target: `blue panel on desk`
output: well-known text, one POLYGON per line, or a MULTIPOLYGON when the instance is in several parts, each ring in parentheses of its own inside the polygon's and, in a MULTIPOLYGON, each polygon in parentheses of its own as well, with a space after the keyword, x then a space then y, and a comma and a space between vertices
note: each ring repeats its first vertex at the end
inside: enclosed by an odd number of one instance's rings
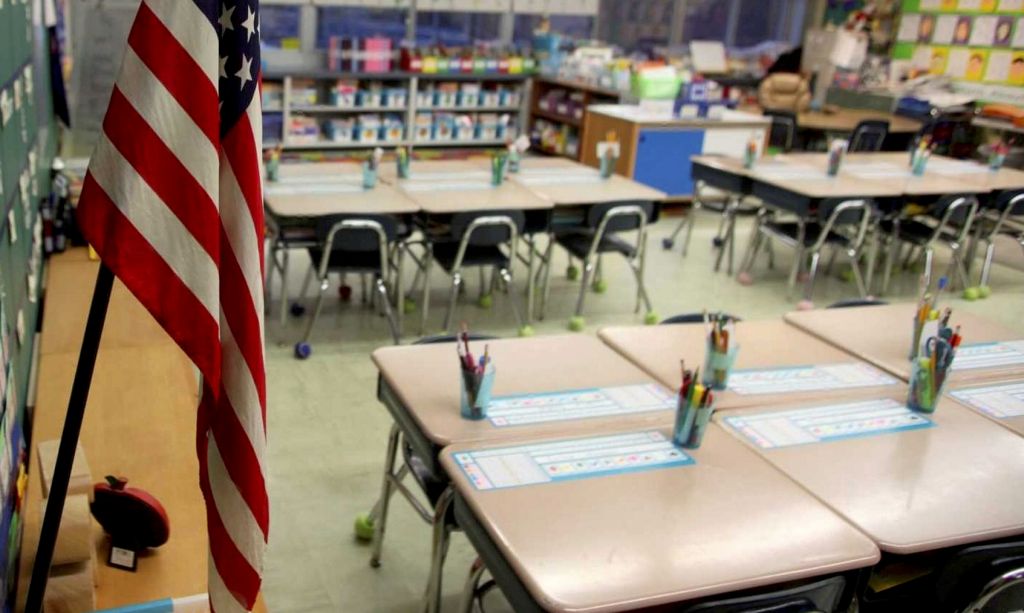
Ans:
POLYGON ((663 191, 672 196, 693 194, 693 183, 691 175, 691 156, 698 155, 703 151, 704 130, 641 130, 638 139, 636 159, 633 178, 637 181, 663 191))

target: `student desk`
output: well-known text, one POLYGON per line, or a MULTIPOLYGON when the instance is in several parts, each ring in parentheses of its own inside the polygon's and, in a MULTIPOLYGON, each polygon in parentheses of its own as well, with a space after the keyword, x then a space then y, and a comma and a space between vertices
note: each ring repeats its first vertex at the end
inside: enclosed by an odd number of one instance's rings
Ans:
POLYGON ((958 402, 992 419, 998 423, 1024 437, 1024 379, 1019 378, 1000 382, 993 382, 975 386, 953 386, 946 390, 947 395, 951 396, 958 402))
MULTIPOLYGON (((910 375, 910 353, 916 304, 903 303, 888 305, 792 312, 784 316, 786 322, 877 366, 907 381, 910 375)), ((1018 344, 1019 350, 1006 347, 1005 356, 1010 363, 1002 366, 963 369, 958 369, 957 364, 964 364, 972 345, 1004 341, 1022 341, 1024 333, 1014 331, 963 310, 954 310, 949 323, 962 326, 963 341, 955 358, 947 386, 1004 378, 1015 372, 1020 373, 1024 367, 1024 343, 1018 344)))
POLYGON ((860 122, 866 120, 883 120, 889 122, 889 132, 895 134, 909 134, 918 132, 922 126, 922 122, 906 117, 888 113, 859 109, 839 108, 832 112, 808 110, 797 114, 797 128, 829 132, 840 132, 851 133, 860 122))
MULTIPOLYGON (((665 425, 674 421, 674 408, 583 419, 566 419, 515 426, 496 427, 490 420, 466 420, 460 415, 460 374, 455 343, 442 343, 416 346, 379 348, 371 356, 379 370, 378 397, 394 419, 387 452, 379 513, 380 521, 374 532, 374 556, 378 556, 392 488, 396 453, 400 436, 408 444, 429 473, 444 484, 446 480, 437 457, 444 446, 472 442, 501 441, 523 436, 568 435, 584 432, 615 431, 665 425)), ((593 337, 569 335, 473 342, 472 351, 479 357, 487 344, 497 372, 492 397, 629 385, 658 385, 648 375, 593 337)), ((437 606, 440 590, 440 572, 447 547, 447 529, 444 518, 451 499, 450 489, 441 495, 434 510, 434 559, 426 599, 428 607, 437 606)))
POLYGON ((291 177, 266 184, 264 196, 269 212, 280 220, 301 220, 337 214, 370 215, 405 215, 418 212, 419 206, 398 189, 379 180, 376 186, 368 189, 363 187, 361 172, 321 176, 291 177))
MULTIPOLYGON (((712 423, 699 450, 682 450, 696 462, 689 465, 664 466, 495 489, 476 489, 458 459, 487 447, 467 444, 454 445, 444 450, 441 460, 456 489, 455 517, 516 611, 598 612, 640 609, 868 567, 880 558, 874 543, 712 423)), ((668 427, 637 435, 672 437, 668 427)))
MULTIPOLYGON (((909 154, 904 152, 892 153, 859 153, 849 154, 841 167, 841 173, 856 180, 877 182, 899 188, 904 198, 937 197, 952 194, 980 195, 989 193, 991 189, 977 173, 968 173, 963 171, 971 167, 988 171, 974 164, 942 156, 933 156, 927 163, 925 173, 920 176, 913 175, 909 166, 909 154)), ((817 164, 824 169, 827 165, 827 154, 817 154, 817 164)))
MULTIPOLYGON (((933 426, 861 435, 849 435, 836 440, 762 448, 736 429, 750 428, 753 416, 800 408, 795 406, 738 410, 714 417, 772 464, 872 538, 883 552, 904 555, 990 540, 1024 533, 1024 439, 944 397, 933 414, 925 416, 933 426)), ((904 407, 905 395, 889 397, 892 407, 904 407)))
MULTIPOLYGON (((781 320, 736 322, 735 336, 730 340, 739 346, 729 389, 715 393, 717 409, 728 409, 775 404, 821 398, 854 398, 878 395, 905 388, 894 378, 836 348, 801 331, 796 331, 781 320), (778 380, 779 389, 758 393, 753 387, 743 393, 735 391, 742 370, 769 370, 779 375, 787 372, 797 376, 803 368, 822 367, 835 369, 810 377, 818 382, 804 380, 803 384, 815 389, 798 390, 801 380, 793 379, 788 389, 778 380)), ((680 382, 680 359, 685 359, 689 368, 704 367, 707 334, 704 324, 676 324, 639 327, 610 327, 599 330, 599 337, 618 352, 650 374, 669 389, 678 389, 680 382)), ((741 387, 756 382, 742 382, 741 387)))

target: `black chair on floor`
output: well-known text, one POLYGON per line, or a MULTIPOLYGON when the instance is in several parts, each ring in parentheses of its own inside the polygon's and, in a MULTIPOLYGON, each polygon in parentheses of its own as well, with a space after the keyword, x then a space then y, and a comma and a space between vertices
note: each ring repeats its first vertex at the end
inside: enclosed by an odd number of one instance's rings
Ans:
POLYGON ((851 134, 848 151, 851 152, 877 152, 881 150, 884 142, 889 132, 890 123, 885 120, 863 120, 858 123, 851 134))
POLYGON ((867 306, 878 306, 889 304, 885 301, 867 298, 865 299, 851 299, 838 301, 826 307, 828 309, 849 308, 867 306))

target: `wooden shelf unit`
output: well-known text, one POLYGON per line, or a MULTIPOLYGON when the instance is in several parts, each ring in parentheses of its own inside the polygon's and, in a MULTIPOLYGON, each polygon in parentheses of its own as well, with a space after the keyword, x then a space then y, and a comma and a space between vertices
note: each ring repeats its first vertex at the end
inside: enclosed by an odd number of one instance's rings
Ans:
POLYGON ((584 140, 586 108, 592 104, 619 103, 629 96, 627 92, 599 86, 580 81, 551 77, 538 76, 534 78, 529 106, 530 112, 528 128, 530 135, 535 134, 538 120, 546 121, 563 126, 564 130, 577 142, 575 155, 569 154, 548 142, 542 142, 538 148, 543 152, 578 160, 582 157, 580 149, 584 140), (540 108, 539 103, 551 90, 564 90, 570 94, 582 92, 583 117, 578 119, 575 117, 540 108))

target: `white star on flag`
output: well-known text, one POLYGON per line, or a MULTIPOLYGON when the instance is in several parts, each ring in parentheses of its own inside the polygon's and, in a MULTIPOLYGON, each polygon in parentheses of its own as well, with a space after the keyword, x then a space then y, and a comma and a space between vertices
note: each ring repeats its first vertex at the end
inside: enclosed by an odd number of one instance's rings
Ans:
POLYGON ((238 72, 234 74, 241 79, 240 89, 244 89, 247 82, 252 80, 251 71, 251 60, 243 54, 242 65, 238 72))
POLYGON ((229 78, 226 72, 226 65, 228 61, 228 57, 220 57, 219 60, 219 77, 225 79, 229 78))
POLYGON ((222 10, 218 21, 221 27, 222 34, 229 30, 233 30, 233 24, 231 20, 232 15, 236 7, 233 6, 228 8, 226 4, 222 6, 222 10))
POLYGON ((246 42, 248 42, 256 29, 255 22, 256 15, 251 6, 248 9, 248 15, 246 19, 242 22, 241 26, 247 31, 247 35, 246 42))

